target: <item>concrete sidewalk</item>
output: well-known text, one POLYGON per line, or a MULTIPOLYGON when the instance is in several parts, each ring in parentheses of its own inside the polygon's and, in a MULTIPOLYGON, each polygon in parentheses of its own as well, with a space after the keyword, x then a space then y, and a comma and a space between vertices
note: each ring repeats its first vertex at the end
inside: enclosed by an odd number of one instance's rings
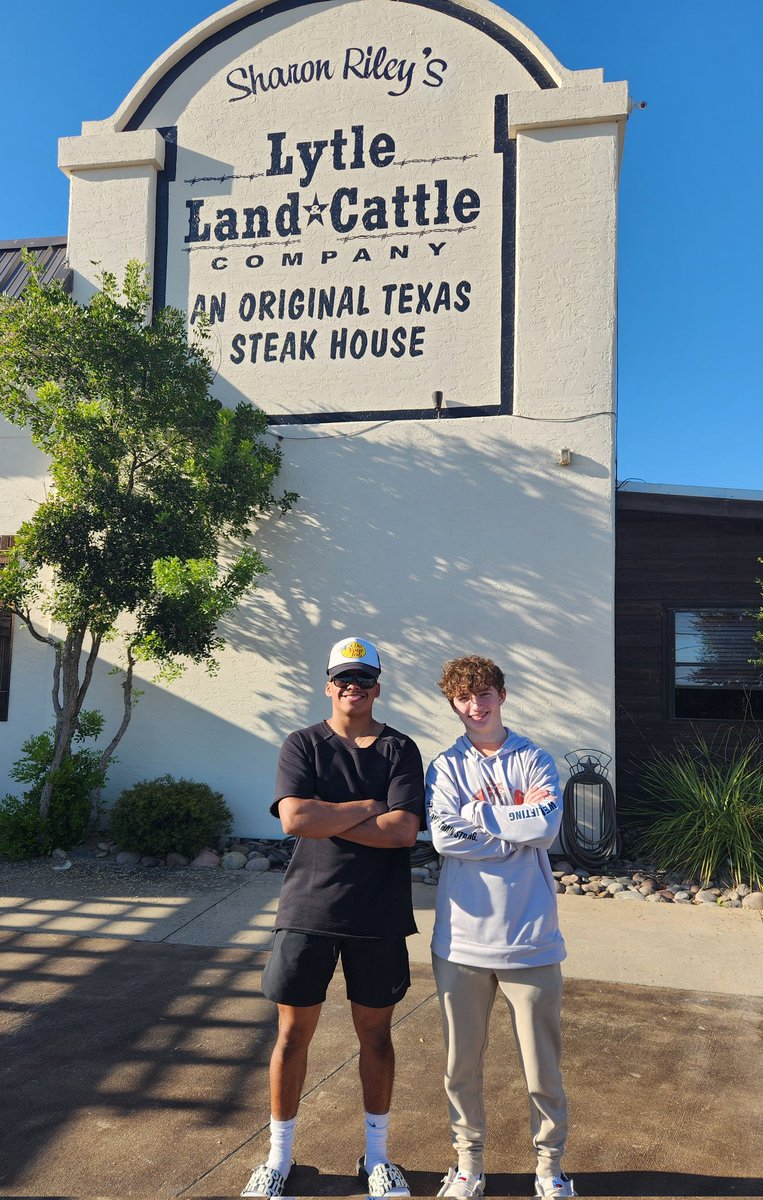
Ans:
MULTIPOLYGON (((267 1065, 274 1032, 273 1008, 260 996, 259 981, 281 878, 232 879, 229 887, 176 889, 172 895, 143 871, 130 880, 129 895, 77 896, 78 880, 59 877, 33 895, 0 899, 0 1029, 4 1047, 0 1075, 7 1116, 0 1129, 0 1195, 96 1197, 236 1196, 267 1146, 267 1065)), ((755 1196, 763 1194, 759 1038, 763 991, 760 914, 560 898, 560 914, 569 950, 564 1018, 565 1066, 572 1122, 566 1165, 582 1196, 755 1196)), ((398 1068, 390 1146, 417 1195, 434 1196, 451 1157, 442 1075, 441 1023, 426 948, 435 892, 418 884, 415 897, 421 934, 412 940, 413 987, 396 1011, 395 1036, 398 1068)), ((354 1036, 340 978, 331 990, 311 1053, 295 1148, 300 1164, 290 1179, 290 1194, 359 1195, 353 1164, 362 1147, 362 1113, 354 1036)), ((489 1195, 530 1196, 532 1160, 526 1105, 506 1011, 496 1006, 486 1079, 491 1133, 488 1159, 489 1195)))
MULTIPOLYGON (((763 996, 763 913, 710 906, 628 904, 614 900, 587 902, 580 896, 559 896, 560 921, 569 951, 563 970, 567 978, 685 989, 732 995, 763 996)), ((131 894, 103 894, 82 899, 79 880, 70 876, 50 876, 50 886, 34 896, 0 896, 0 929, 85 936, 113 937, 190 946, 237 947, 268 951, 282 878, 277 872, 251 876, 230 872, 227 890, 217 878, 215 891, 204 890, 202 879, 184 893, 181 879, 175 895, 164 886, 152 896, 155 877, 145 871, 128 878, 131 894)), ((435 888, 414 882, 413 889, 419 934, 409 939, 409 952, 413 962, 428 964, 435 895, 435 888)))

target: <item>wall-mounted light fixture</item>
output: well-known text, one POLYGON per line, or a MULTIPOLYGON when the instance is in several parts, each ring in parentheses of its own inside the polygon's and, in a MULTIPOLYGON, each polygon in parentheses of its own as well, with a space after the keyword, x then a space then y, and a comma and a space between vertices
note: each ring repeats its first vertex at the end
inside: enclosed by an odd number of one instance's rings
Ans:
POLYGON ((560 449, 557 456, 557 464, 561 466, 570 466, 572 459, 572 453, 570 449, 565 447, 560 449))
POLYGON ((432 396, 434 407, 439 418, 442 410, 444 395, 442 391, 438 390, 433 392, 432 396))

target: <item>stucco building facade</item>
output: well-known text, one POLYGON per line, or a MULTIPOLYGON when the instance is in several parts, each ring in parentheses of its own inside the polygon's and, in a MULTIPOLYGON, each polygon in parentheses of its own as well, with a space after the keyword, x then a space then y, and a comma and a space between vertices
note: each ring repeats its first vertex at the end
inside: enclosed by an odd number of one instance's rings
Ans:
MULTIPOLYGON (((496 656, 509 679, 508 719, 556 754, 589 745, 614 754, 615 382, 617 180, 629 103, 626 83, 604 82, 602 70, 567 71, 528 29, 491 3, 373 0, 272 5, 240 0, 192 31, 153 65, 110 119, 84 122, 81 137, 62 139, 59 164, 71 180, 68 260, 74 297, 86 303, 103 268, 119 273, 132 258, 151 264, 156 301, 209 319, 217 393, 223 404, 245 399, 264 408, 284 454, 283 486, 301 495, 292 514, 263 521, 256 540, 271 572, 231 624, 217 677, 192 669, 170 688, 141 678, 142 695, 106 792, 167 772, 207 781, 226 795, 240 833, 273 833, 268 810, 277 751, 287 731, 323 716, 326 649, 344 633, 369 637, 382 648, 382 716, 415 736, 425 758, 452 737, 456 725, 435 688, 442 660, 471 650, 496 656)), ((12 764, 25 737, 50 724, 51 652, 15 628, 8 719, 0 722, 0 763, 12 764)), ((45 461, 15 429, 0 444, 0 534, 11 535, 44 492, 45 461)), ((121 700, 106 647, 88 702, 117 724, 121 700)))

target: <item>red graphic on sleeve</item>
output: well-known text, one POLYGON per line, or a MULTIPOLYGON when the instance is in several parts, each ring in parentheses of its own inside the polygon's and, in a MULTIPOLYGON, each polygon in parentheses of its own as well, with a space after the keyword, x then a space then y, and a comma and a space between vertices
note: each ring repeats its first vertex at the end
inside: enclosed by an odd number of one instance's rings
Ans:
MULTIPOLYGON (((472 795, 472 800, 476 802, 485 802, 495 806, 505 806, 511 802, 511 792, 502 787, 493 780, 485 780, 485 788, 472 795)), ((522 792, 518 794, 523 798, 520 801, 514 800, 514 803, 520 803, 524 801, 524 796, 522 792)))
POLYGON ((514 789, 513 794, 513 801, 514 805, 521 805, 525 803, 525 796, 524 792, 520 789, 514 789))

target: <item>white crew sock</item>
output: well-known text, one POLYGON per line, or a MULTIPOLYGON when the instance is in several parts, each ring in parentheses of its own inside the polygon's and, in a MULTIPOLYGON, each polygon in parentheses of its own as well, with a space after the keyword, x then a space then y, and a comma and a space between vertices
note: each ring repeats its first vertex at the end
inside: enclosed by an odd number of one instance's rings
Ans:
POLYGON ((387 1161, 387 1137, 389 1122, 389 1112, 382 1114, 374 1114, 365 1112, 365 1166, 369 1174, 379 1163, 387 1161))
POLYGON ((291 1168, 292 1158, 292 1149, 295 1133, 296 1117, 290 1120, 280 1121, 271 1116, 270 1123, 270 1150, 266 1163, 267 1167, 277 1170, 285 1179, 288 1175, 291 1168))

